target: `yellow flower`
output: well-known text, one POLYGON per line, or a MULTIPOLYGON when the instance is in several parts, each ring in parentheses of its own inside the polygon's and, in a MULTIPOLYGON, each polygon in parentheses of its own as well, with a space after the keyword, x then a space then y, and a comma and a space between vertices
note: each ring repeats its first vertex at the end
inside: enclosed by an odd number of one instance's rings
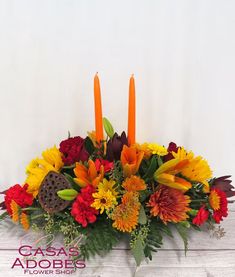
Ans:
POLYGON ((164 156, 168 154, 168 152, 166 148, 165 147, 155 143, 145 143, 141 144, 135 144, 135 146, 138 150, 139 151, 143 151, 144 153, 144 157, 145 159, 149 159, 151 155, 155 155, 156 154, 160 156, 164 156))
POLYGON ((138 224, 138 220, 140 207, 141 205, 139 201, 139 196, 138 192, 127 191, 123 196, 122 199, 122 203, 117 206, 114 210, 112 214, 112 220, 114 220, 113 225, 113 227, 123 232, 130 232, 135 229, 138 224))
POLYGON ((45 150, 42 154, 43 159, 37 158, 33 160, 32 160, 26 168, 26 172, 27 176, 25 183, 29 184, 28 185, 28 189, 27 192, 31 193, 35 197, 37 196, 40 185, 46 175, 51 171, 59 172, 63 165, 62 156, 61 152, 54 146, 53 148, 45 150))
POLYGON ((190 162, 186 159, 182 160, 176 159, 172 159, 163 164, 158 168, 154 174, 154 179, 159 183, 167 186, 173 188, 181 190, 184 192, 191 188, 192 184, 184 179, 176 176, 174 176, 178 173, 182 171, 182 169, 190 162))
POLYGON ((28 230, 30 226, 30 224, 29 219, 27 214, 23 212, 21 215, 20 221, 24 229, 24 230, 28 230))
POLYGON ((95 200, 94 201, 91 205, 91 207, 96 208, 94 209, 100 210, 100 214, 101 214, 105 211, 103 210, 108 210, 112 208, 113 206, 117 204, 116 198, 112 193, 110 190, 106 191, 102 189, 100 189, 97 193, 93 193, 92 196, 93 196, 95 200))
POLYGON ((123 186, 125 190, 130 191, 139 191, 144 190, 146 189, 146 185, 144 181, 144 180, 137 176, 132 175, 130 178, 126 178, 126 180, 122 183, 122 187, 123 186))
POLYGON ((205 160, 200 156, 195 157, 192 151, 188 152, 183 148, 179 148, 177 152, 177 153, 172 152, 173 156, 178 159, 181 160, 188 159, 189 163, 181 170, 181 174, 190 180, 194 182, 198 182, 203 184, 204 186, 204 192, 209 192, 209 185, 208 181, 212 176, 212 172, 206 160, 205 160))
POLYGON ((19 214, 20 208, 18 204, 13 200, 12 200, 10 204, 10 206, 12 213, 11 218, 12 216, 12 221, 16 223, 17 222, 19 221, 19 214))
POLYGON ((111 191, 111 193, 115 196, 119 195, 117 194, 119 193, 115 190, 115 186, 116 182, 113 180, 109 180, 108 182, 108 180, 104 178, 102 182, 99 183, 98 188, 99 190, 110 191, 111 191))

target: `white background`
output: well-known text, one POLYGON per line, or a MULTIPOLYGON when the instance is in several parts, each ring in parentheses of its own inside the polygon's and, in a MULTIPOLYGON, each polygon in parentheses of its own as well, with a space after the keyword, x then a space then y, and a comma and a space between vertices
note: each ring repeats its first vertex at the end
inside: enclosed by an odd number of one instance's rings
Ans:
MULTIPOLYGON (((94 129, 93 94, 93 77, 98 70, 101 82, 104 115, 111 120, 116 130, 120 132, 127 127, 128 84, 130 75, 135 73, 137 96, 137 138, 140 142, 155 141, 165 145, 173 141, 207 158, 215 174, 235 174, 235 123, 234 99, 235 101, 235 1, 223 0, 171 0, 133 0, 106 1, 100 0, 17 0, 0 0, 0 187, 1 191, 16 183, 23 183, 25 178, 25 167, 32 158, 40 155, 41 151, 56 144, 66 137, 68 130, 74 135, 86 136, 86 131, 94 129)), ((209 239, 208 235, 201 233, 191 237, 189 255, 185 260, 181 242, 167 242, 164 249, 157 254, 155 260, 147 267, 142 268, 138 276, 185 276, 234 277, 235 238, 234 233, 235 213, 231 211, 231 215, 225 223, 227 234, 224 240, 209 239)), ((120 247, 105 259, 101 258, 90 263, 89 276, 131 276, 135 269, 129 253, 120 247)), ((10 267, 15 256, 13 248, 17 246, 18 241, 13 234, 4 230, 1 234, 0 249, 11 249, 1 253, 1 268, 6 276, 13 276, 10 267)))
POLYGON ((131 74, 135 73, 137 96, 137 138, 140 142, 155 141, 166 145, 172 140, 207 158, 216 174, 235 174, 234 105, 235 77, 235 1, 198 1, 165 1, 138 1, 93 1, 58 0, 44 1, 4 1, 0 0, 0 127, 1 131, 0 156, 0 184, 5 186, 24 181, 24 168, 31 158, 40 154, 43 149, 52 145, 67 137, 68 130, 74 135, 85 135, 87 130, 94 129, 93 94, 93 76, 98 70, 102 87, 103 113, 111 120, 117 131, 126 130, 127 124, 128 83, 131 74))

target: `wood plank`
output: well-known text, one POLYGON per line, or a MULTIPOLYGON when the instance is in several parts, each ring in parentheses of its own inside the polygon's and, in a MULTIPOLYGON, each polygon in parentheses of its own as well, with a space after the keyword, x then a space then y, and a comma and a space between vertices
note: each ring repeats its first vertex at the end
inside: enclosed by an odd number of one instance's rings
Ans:
MULTIPOLYGON (((206 230, 199 232, 191 230, 190 234, 189 245, 189 249, 194 250, 199 249, 197 250, 224 249, 235 250, 235 238, 234 234, 235 218, 235 212, 231 211, 228 217, 222 222, 221 226, 225 229, 226 233, 224 237, 218 240, 216 237, 209 237, 212 235, 206 230)), ((0 223, 0 233, 1 237, 0 242, 0 249, 13 249, 17 248, 20 244, 20 239, 26 234, 20 227, 16 226, 10 222, 8 223, 0 223)), ((174 239, 166 237, 164 241, 163 249, 183 249, 183 244, 181 239, 175 231, 174 234, 174 239)), ((114 249, 128 249, 128 245, 126 241, 121 241, 114 249)), ((26 242, 31 240, 28 237, 25 241, 26 242)), ((34 236, 36 234, 30 233, 34 236)))
MULTIPOLYGON (((123 276, 127 277, 132 276, 141 277, 145 276, 147 277, 156 276, 173 277, 177 276, 182 277, 186 276, 195 277, 219 277, 223 276, 230 277, 234 277, 235 267, 235 251, 228 250, 214 251, 189 251, 186 258, 184 255, 183 251, 162 250, 155 254, 152 261, 148 263, 144 262, 140 267, 136 268, 134 260, 128 250, 114 250, 105 257, 96 257, 86 263, 86 269, 78 269, 79 276, 106 277, 118 277, 123 276)), ((5 277, 10 276, 25 276, 23 269, 11 269, 11 267, 18 255, 17 251, 11 250, 5 250, 0 253, 1 272, 5 277)), ((47 275, 39 275, 42 276, 49 276, 47 275)), ((59 275, 62 276, 69 276, 67 275, 59 275)))

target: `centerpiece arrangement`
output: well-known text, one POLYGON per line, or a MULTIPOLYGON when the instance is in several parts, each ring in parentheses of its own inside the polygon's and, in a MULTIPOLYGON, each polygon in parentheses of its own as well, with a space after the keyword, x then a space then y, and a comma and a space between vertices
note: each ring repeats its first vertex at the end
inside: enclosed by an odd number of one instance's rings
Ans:
POLYGON ((221 222, 228 214, 228 202, 227 198, 235 195, 229 176, 214 178, 207 162, 203 157, 199 156, 172 142, 166 147, 153 143, 137 143, 135 137, 135 91, 134 76, 130 77, 129 96, 128 127, 127 136, 124 131, 119 135, 114 130, 108 119, 102 117, 102 111, 100 86, 97 74, 94 79, 95 131, 88 133, 87 137, 83 138, 79 136, 69 137, 61 142, 58 148, 55 146, 42 152, 41 157, 33 159, 26 168, 26 179, 22 185, 17 184, 4 191, 4 200, 1 204, 3 211, 1 219, 9 217, 17 224, 21 225, 24 229, 41 230, 48 234, 63 234, 65 244, 69 245, 82 234, 83 238, 80 244, 80 257, 86 259, 95 254, 103 255, 112 249, 120 240, 123 236, 127 238, 129 245, 138 266, 144 257, 152 259, 152 253, 157 251, 162 245, 163 236, 173 236, 172 227, 178 232, 187 248, 187 234, 190 229, 199 230, 203 224, 213 225, 221 222), (105 138, 103 128, 107 134, 105 138))

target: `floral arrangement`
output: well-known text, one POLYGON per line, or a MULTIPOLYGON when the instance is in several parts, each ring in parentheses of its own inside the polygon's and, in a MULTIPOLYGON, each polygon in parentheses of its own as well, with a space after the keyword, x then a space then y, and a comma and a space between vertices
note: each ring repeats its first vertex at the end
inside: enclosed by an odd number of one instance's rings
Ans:
POLYGON ((228 202, 227 198, 235 195, 229 176, 225 176, 217 178, 212 177, 212 172, 206 160, 181 146, 171 142, 167 148, 155 143, 147 143, 139 144, 135 142, 135 120, 130 119, 135 112, 135 106, 130 100, 133 93, 133 77, 131 78, 130 87, 128 131, 128 137, 124 131, 120 136, 114 131, 110 122, 105 118, 100 119, 100 102, 96 97, 100 97, 98 78, 96 75, 95 80, 95 97, 96 131, 90 132, 85 139, 79 136, 66 138, 60 144, 44 151, 41 157, 32 160, 26 168, 26 179, 23 185, 16 184, 3 192, 5 198, 0 208, 7 210, 1 215, 1 220, 9 216, 12 221, 21 225, 24 229, 41 230, 48 234, 63 233, 66 246, 82 234, 83 238, 80 247, 80 256, 85 259, 94 254, 103 254, 111 250, 120 240, 123 236, 127 237, 131 251, 138 265, 144 257, 152 259, 152 252, 156 252, 162 245, 163 235, 173 237, 172 228, 176 230, 182 238, 186 249, 188 232, 191 229, 199 230, 202 225, 207 224, 211 226, 220 223, 228 214, 228 202), (103 139, 103 126, 106 132, 107 136, 103 139))

